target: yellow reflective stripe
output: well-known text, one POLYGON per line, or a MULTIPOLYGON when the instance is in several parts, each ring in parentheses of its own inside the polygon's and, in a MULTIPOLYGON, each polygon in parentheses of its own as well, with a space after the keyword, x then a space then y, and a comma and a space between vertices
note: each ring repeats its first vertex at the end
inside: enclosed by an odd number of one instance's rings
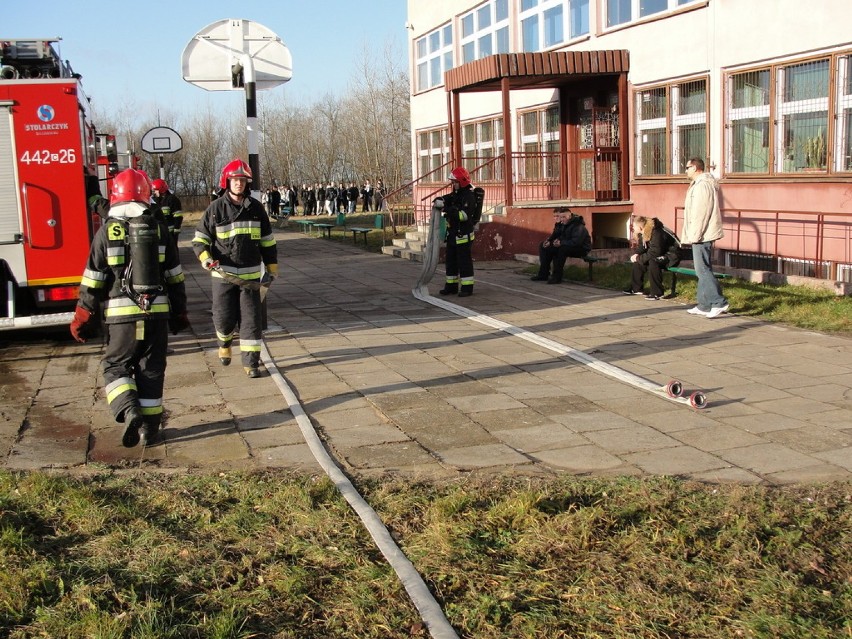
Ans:
POLYGON ((96 289, 104 288, 105 284, 103 281, 93 280, 84 276, 80 283, 81 287, 86 287, 96 289))
POLYGON ((131 391, 137 391, 137 386, 134 380, 128 377, 122 377, 107 385, 105 389, 108 403, 110 403, 123 393, 131 391))
POLYGON ((225 342, 229 342, 233 340, 234 334, 233 332, 229 334, 224 334, 217 331, 216 330, 217 339, 220 341, 225 342))
POLYGON ((240 352, 260 352, 261 348, 261 342, 257 340, 248 340, 240 339, 240 352))
POLYGON ((460 279, 456 276, 447 276, 445 281, 449 284, 458 283, 460 279))
POLYGON ((211 244, 211 238, 206 234, 200 231, 196 230, 192 243, 198 243, 206 246, 211 244))

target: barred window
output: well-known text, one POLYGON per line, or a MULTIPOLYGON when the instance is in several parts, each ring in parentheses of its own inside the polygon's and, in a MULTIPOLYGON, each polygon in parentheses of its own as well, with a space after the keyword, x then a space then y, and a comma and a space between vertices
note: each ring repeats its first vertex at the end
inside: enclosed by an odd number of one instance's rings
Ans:
POLYGON ((850 81, 850 53, 733 73, 726 78, 726 170, 733 174, 759 174, 768 175, 843 172, 852 170, 852 123, 852 85, 850 81), (831 101, 831 81, 833 69, 836 77, 836 98, 831 101), (829 131, 829 122, 838 122, 832 137, 829 131))
POLYGON ((559 108, 554 105, 546 108, 529 111, 520 114, 519 131, 523 156, 519 169, 521 173, 519 177, 523 180, 534 180, 559 177, 559 108))
POLYGON ((462 128, 464 165, 472 172, 476 169, 478 182, 503 179, 502 165, 490 161, 494 158, 501 156, 504 152, 504 148, 502 118, 493 118, 480 121, 467 123, 462 128))
POLYGON ((679 83, 647 88, 637 91, 634 97, 636 120, 636 177, 681 175, 685 169, 686 162, 692 157, 706 157, 708 109, 706 78, 679 83))

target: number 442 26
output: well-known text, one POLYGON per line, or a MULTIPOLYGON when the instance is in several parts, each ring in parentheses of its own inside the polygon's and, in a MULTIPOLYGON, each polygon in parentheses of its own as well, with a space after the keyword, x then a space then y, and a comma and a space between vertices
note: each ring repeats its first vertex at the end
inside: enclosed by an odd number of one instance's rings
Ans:
POLYGON ((55 151, 51 151, 43 149, 33 151, 25 150, 19 159, 22 164, 50 164, 54 163, 65 164, 70 164, 76 161, 75 149, 62 149, 55 151))

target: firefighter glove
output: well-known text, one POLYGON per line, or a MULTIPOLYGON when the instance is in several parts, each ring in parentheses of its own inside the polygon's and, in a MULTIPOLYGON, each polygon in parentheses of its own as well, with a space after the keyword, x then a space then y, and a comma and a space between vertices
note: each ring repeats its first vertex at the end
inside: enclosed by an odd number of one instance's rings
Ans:
POLYGON ((185 310, 184 312, 169 317, 169 328, 172 334, 176 334, 182 331, 190 329, 191 325, 185 310))
POLYGON ((436 209, 440 210, 444 208, 444 199, 440 197, 436 198, 433 202, 433 207, 436 209))
POLYGON ((202 262, 202 265, 204 269, 209 271, 218 266, 218 262, 210 257, 206 257, 202 262))
POLYGON ((90 335, 89 327, 92 320, 92 312, 81 306, 78 305, 75 310, 74 316, 70 325, 70 330, 72 335, 77 342, 84 343, 90 335))

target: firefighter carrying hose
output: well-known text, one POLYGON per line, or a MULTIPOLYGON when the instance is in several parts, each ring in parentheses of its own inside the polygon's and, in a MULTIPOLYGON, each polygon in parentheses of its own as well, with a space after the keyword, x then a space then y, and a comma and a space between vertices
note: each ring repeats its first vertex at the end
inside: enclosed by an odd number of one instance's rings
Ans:
POLYGON ((248 194, 248 186, 252 178, 251 168, 244 162, 236 158, 222 169, 220 186, 226 192, 209 205, 198 224, 192 241, 194 252, 205 269, 211 272, 213 281, 212 302, 214 328, 216 332, 220 362, 226 367, 231 361, 231 345, 239 324, 239 341, 242 363, 248 378, 260 377, 259 369, 262 331, 261 294, 259 284, 263 278, 269 283, 278 273, 277 248, 268 216, 262 204, 248 194))
POLYGON ((78 304, 69 330, 78 342, 85 342, 99 322, 102 311, 107 334, 103 371, 107 401, 117 422, 123 424, 122 444, 131 448, 142 441, 145 446, 156 442, 163 415, 163 392, 169 329, 174 333, 190 328, 186 310, 184 277, 175 246, 164 223, 156 219, 150 206, 150 189, 147 177, 140 171, 128 169, 116 175, 110 197, 109 215, 94 238, 81 283, 78 304))
POLYGON ((160 207, 176 246, 181 228, 183 219, 182 205, 180 200, 174 193, 169 190, 169 187, 165 180, 159 178, 152 181, 152 189, 153 201, 160 207))
POLYGON ((434 204, 436 208, 440 209, 446 221, 446 286, 438 292, 442 295, 458 294, 460 298, 472 295, 474 280, 474 271, 471 250, 474 237, 474 227, 477 222, 481 206, 473 189, 469 172, 464 167, 456 167, 451 173, 450 178, 453 190, 450 194, 437 199, 434 204))

